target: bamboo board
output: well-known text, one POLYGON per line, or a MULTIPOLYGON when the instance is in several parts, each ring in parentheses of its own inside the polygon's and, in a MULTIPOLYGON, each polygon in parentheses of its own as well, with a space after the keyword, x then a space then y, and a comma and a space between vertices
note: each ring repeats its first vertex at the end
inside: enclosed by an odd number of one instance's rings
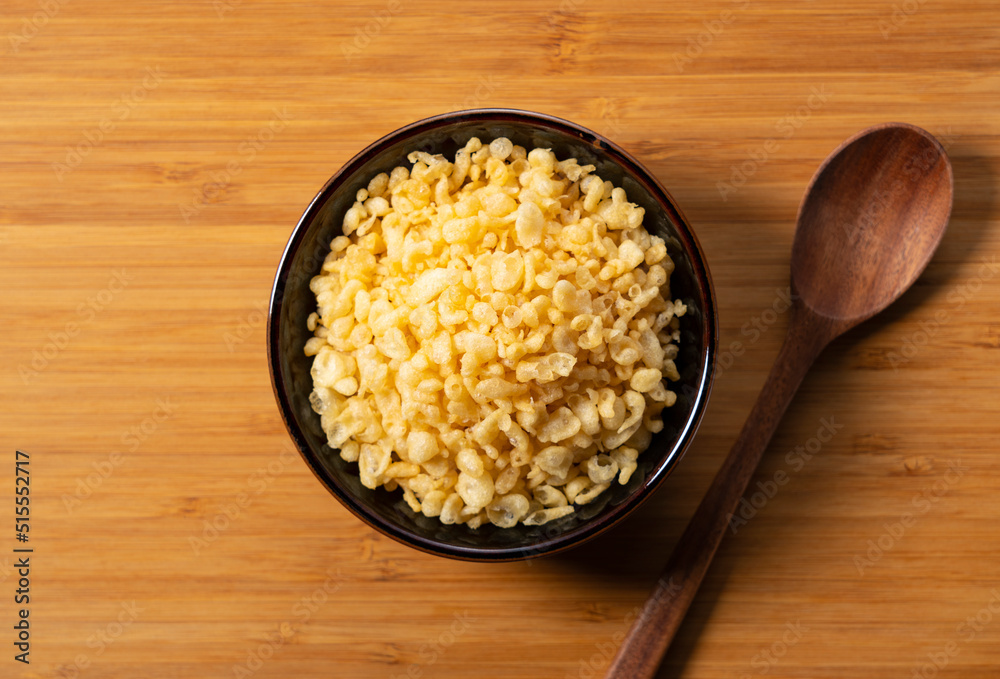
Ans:
POLYGON ((131 3, 6 0, 0 10, 0 355, 0 454, 8 460, 0 505, 6 516, 14 501, 15 449, 31 454, 31 542, 17 543, 11 519, 0 539, 0 675, 23 678, 302 677, 598 678, 746 417, 787 326, 782 308, 796 208, 814 169, 843 139, 873 123, 898 120, 920 125, 942 138, 953 161, 957 189, 952 221, 939 252, 914 289, 887 312, 831 345, 803 385, 754 480, 757 507, 725 542, 662 670, 661 677, 996 677, 1000 667, 1000 439, 997 174, 1000 170, 998 2, 810 2, 598 3, 582 0, 496 4, 391 0, 366 3, 230 0, 131 3), (376 138, 418 118, 469 106, 518 107, 565 117, 610 136, 645 163, 673 193, 706 247, 720 304, 720 373, 701 433, 678 470, 651 501, 610 534, 565 555, 527 563, 480 565, 430 557, 399 545, 360 524, 319 485, 291 448, 272 397, 265 359, 264 318, 272 277, 289 232, 312 196, 341 164, 376 138), (15 548, 30 547, 30 665, 16 662, 15 548))

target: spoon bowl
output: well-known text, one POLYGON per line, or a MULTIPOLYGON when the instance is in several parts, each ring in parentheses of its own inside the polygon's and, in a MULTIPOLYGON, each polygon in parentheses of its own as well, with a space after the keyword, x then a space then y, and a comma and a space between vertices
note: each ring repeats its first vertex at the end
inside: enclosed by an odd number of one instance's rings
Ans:
POLYGON ((818 169, 800 207, 793 247, 791 273, 794 290, 806 306, 825 317, 858 323, 881 311, 908 289, 925 268, 944 233, 951 209, 953 176, 950 163, 941 144, 927 132, 910 124, 891 123, 868 128, 843 143, 818 169))
POLYGON ((607 679, 640 679, 653 677, 701 582, 767 446, 791 400, 816 357, 831 340, 891 304, 916 280, 931 258, 947 226, 953 199, 953 174, 943 147, 928 132, 908 124, 890 123, 866 129, 837 148, 817 170, 800 207, 792 253, 791 270, 793 297, 788 333, 770 373, 739 436, 680 539, 661 576, 609 668, 607 679))

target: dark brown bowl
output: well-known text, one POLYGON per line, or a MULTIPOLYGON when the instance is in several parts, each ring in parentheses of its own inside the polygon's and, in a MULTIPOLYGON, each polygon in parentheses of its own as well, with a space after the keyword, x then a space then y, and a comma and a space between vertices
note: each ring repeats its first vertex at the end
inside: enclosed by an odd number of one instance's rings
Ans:
POLYGON ((510 561, 550 554, 579 544, 612 527, 651 495, 678 463, 698 429, 710 392, 717 350, 716 304, 710 274, 697 238, 669 194, 646 168, 617 145, 592 131, 562 119, 526 111, 502 109, 478 109, 435 116, 401 128, 364 149, 333 176, 311 202, 292 233, 279 264, 271 296, 268 323, 268 359, 274 392, 285 424, 307 464, 323 485, 359 518, 377 530, 405 544, 432 554, 474 561, 510 561), (664 411, 664 428, 638 460, 638 468, 626 485, 617 484, 574 514, 541 526, 502 529, 488 524, 474 530, 464 525, 449 525, 413 512, 402 499, 402 493, 362 487, 355 463, 345 463, 330 446, 308 399, 312 389, 311 360, 302 350, 311 335, 305 321, 317 305, 308 283, 320 270, 331 240, 340 234, 343 215, 372 177, 406 163, 407 153, 418 149, 451 157, 473 135, 486 141, 502 135, 527 148, 551 148, 559 159, 574 157, 582 164, 594 164, 598 175, 625 189, 629 200, 645 208, 645 228, 664 238, 676 268, 671 277, 671 296, 682 299, 690 311, 681 319, 680 354, 676 360, 682 379, 671 387, 678 395, 678 403, 664 411))

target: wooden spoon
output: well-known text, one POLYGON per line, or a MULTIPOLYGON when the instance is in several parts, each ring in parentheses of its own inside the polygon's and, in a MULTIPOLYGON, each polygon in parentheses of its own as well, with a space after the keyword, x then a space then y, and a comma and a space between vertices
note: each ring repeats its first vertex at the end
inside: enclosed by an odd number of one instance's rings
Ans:
POLYGON ((793 295, 788 332, 774 365, 739 436, 678 543, 662 575, 605 675, 610 679, 637 679, 653 677, 699 586, 765 450, 800 383, 817 356, 831 340, 887 307, 913 283, 928 263, 944 233, 951 212, 953 188, 952 168, 942 146, 931 134, 910 124, 889 123, 868 128, 845 142, 819 167, 800 206, 791 259, 791 287, 793 295))

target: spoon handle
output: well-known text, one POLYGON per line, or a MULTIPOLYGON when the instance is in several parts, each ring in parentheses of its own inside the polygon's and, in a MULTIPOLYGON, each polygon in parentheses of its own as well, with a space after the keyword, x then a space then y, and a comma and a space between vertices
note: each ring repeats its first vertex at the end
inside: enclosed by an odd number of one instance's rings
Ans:
POLYGON ((729 525, 730 520, 756 469, 761 458, 792 398, 812 363, 835 333, 827 320, 816 315, 799 303, 792 308, 789 330, 770 373, 736 441, 676 546, 654 589, 618 651, 607 672, 606 679, 649 679, 653 677, 691 602, 729 525))

